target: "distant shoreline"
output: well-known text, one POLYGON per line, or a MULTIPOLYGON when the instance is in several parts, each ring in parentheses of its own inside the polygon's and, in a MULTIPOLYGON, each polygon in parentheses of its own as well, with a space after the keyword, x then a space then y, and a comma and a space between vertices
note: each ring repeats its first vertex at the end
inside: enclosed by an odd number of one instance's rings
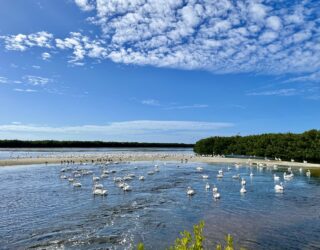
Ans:
POLYGON ((152 148, 160 147, 165 148, 193 148, 194 144, 180 143, 160 143, 138 142, 121 142, 89 141, 67 141, 45 140, 32 141, 14 140, 0 140, 0 149, 35 148, 141 148, 145 147, 152 148))
POLYGON ((4 159, 0 160, 0 166, 13 166, 24 165, 47 164, 61 164, 61 162, 73 162, 77 164, 81 163, 89 163, 96 162, 100 159, 107 160, 115 162, 148 161, 174 161, 181 162, 181 160, 187 160, 188 162, 207 163, 217 163, 236 164, 234 163, 243 164, 249 164, 249 163, 253 165, 262 164, 265 166, 271 166, 275 165, 282 166, 287 166, 299 168, 320 168, 320 164, 295 162, 281 161, 258 159, 230 158, 220 157, 206 157, 196 156, 185 154, 170 154, 144 153, 134 154, 130 153, 126 154, 102 154, 101 155, 89 156, 77 155, 79 156, 61 156, 43 157, 4 159))
POLYGON ((115 150, 119 151, 127 149, 132 150, 138 149, 138 150, 142 149, 155 150, 159 149, 182 150, 188 150, 188 149, 193 151, 193 147, 191 146, 181 146, 171 147, 157 146, 151 147, 147 146, 127 147, 125 146, 113 147, 109 146, 111 147, 13 147, 15 148, 6 147, 8 148, 0 147, 0 152, 7 151, 17 152, 20 151, 34 152, 35 151, 54 151, 52 152, 61 151, 71 152, 84 151, 101 151, 105 149, 106 150, 115 150))

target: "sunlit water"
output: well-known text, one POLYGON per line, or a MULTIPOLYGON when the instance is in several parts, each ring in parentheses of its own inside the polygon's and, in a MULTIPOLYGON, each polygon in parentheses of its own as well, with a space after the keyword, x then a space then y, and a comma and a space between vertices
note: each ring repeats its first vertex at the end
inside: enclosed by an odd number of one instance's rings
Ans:
MULTIPOLYGON (((44 165, 9 167, 0 168, 0 249, 131 249, 139 242, 144 242, 147 249, 163 249, 169 246, 183 229, 191 230, 194 223, 205 220, 206 244, 212 245, 223 240, 227 233, 233 234, 236 245, 252 249, 320 249, 320 178, 316 177, 307 178, 304 173, 295 172, 294 180, 284 182, 285 190, 281 195, 274 192, 273 170, 261 170, 253 168, 254 177, 249 178, 249 167, 233 168, 227 173, 227 167, 232 165, 191 163, 185 164, 169 162, 165 165, 159 162, 135 162, 107 166, 109 170, 114 169, 118 171, 101 181, 110 193, 105 197, 93 197, 92 192, 92 175, 80 177, 82 188, 75 188, 66 181, 59 179, 61 165, 44 165), (133 188, 132 192, 125 193, 114 184, 113 176, 121 176, 132 173, 137 176, 129 183, 133 188), (205 191, 206 182, 217 185, 221 195, 221 200, 213 200, 212 191, 205 191), (247 193, 242 196, 239 191, 241 186, 239 181, 231 178, 238 173, 247 180, 247 193), (186 196, 186 189, 189 185, 197 191, 193 197, 186 196), (220 167, 226 171, 223 179, 217 180, 216 175, 220 167), (160 166, 160 172, 147 176, 148 171, 153 170, 156 163, 160 166), (196 166, 203 166, 204 170, 200 173, 196 171, 196 166), (147 178, 142 182, 137 179, 142 174, 147 178), (203 174, 210 175, 208 180, 201 179, 203 174)), ((83 168, 94 170, 95 175, 101 175, 102 166, 84 165, 73 165, 72 169, 83 168)), ((281 176, 283 169, 278 169, 277 174, 281 176)))

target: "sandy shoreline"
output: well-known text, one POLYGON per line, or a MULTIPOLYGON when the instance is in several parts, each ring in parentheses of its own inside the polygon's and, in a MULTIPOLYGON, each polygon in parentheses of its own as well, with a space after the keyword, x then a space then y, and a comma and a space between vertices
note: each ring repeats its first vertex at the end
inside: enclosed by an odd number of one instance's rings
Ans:
POLYGON ((68 162, 73 162, 77 164, 81 163, 89 163, 98 161, 98 160, 119 162, 124 161, 176 161, 181 162, 182 159, 189 162, 208 163, 223 163, 236 164, 234 163, 243 164, 263 164, 267 166, 279 165, 280 166, 286 166, 306 168, 320 168, 320 164, 306 163, 295 162, 277 161, 258 159, 229 158, 219 157, 205 157, 195 156, 188 154, 185 155, 181 154, 173 155, 175 154, 149 154, 146 153, 142 154, 131 154, 109 155, 109 154, 97 156, 98 155, 84 156, 80 155, 76 156, 64 156, 24 158, 14 159, 4 159, 0 160, 0 166, 14 166, 21 165, 46 164, 61 164, 62 161, 68 162))

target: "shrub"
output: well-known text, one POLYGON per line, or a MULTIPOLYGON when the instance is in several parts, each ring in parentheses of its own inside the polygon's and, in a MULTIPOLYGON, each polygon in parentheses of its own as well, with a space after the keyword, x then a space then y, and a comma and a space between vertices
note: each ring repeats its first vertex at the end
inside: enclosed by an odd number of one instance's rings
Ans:
MULTIPOLYGON (((170 246, 167 250, 204 250, 204 248, 203 243, 205 238, 203 234, 203 229, 205 224, 204 221, 200 221, 200 223, 193 226, 193 233, 190 232, 186 230, 181 233, 181 237, 177 238, 175 241, 174 245, 170 246)), ((233 242, 233 238, 229 233, 225 238, 226 244, 224 248, 221 244, 216 245, 216 250, 234 250, 233 242)), ((137 250, 144 250, 144 245, 143 243, 139 243, 137 247, 137 250)), ((210 246, 209 249, 211 249, 210 246)))

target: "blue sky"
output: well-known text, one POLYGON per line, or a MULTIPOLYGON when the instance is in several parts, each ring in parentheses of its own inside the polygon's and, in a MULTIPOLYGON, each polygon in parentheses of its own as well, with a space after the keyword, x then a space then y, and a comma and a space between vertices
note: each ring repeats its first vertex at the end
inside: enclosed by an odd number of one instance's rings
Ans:
POLYGON ((201 138, 213 135, 242 135, 272 132, 301 132, 312 128, 320 129, 320 7, 318 1, 222 1, 136 0, 129 1, 93 0, 59 0, 55 1, 35 0, 23 1, 12 0, 1 3, 0 14, 0 139, 46 139, 167 142, 194 142, 201 138))

